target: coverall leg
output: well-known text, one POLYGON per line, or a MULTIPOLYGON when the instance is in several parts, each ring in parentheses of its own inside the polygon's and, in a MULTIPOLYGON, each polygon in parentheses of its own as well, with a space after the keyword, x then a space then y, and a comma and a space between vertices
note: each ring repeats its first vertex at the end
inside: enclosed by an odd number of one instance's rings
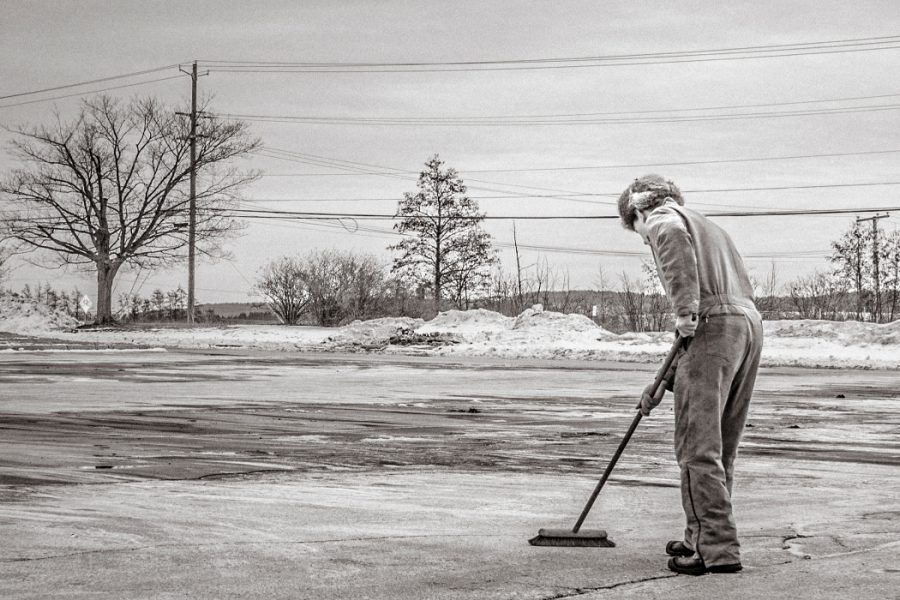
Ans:
POLYGON ((685 544, 693 548, 708 567, 740 563, 739 543, 731 502, 734 463, 746 420, 759 362, 762 345, 762 324, 758 314, 734 310, 713 309, 700 323, 687 351, 680 357, 674 385, 675 427, 675 453, 681 472, 681 495, 686 519, 685 544))

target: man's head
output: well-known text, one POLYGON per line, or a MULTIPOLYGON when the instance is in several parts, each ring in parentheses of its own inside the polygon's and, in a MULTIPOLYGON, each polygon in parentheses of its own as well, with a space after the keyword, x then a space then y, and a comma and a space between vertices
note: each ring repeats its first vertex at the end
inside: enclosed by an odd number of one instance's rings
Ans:
POLYGON ((639 217, 638 212, 648 213, 669 201, 673 201, 680 205, 685 204, 680 191, 674 183, 656 174, 649 174, 635 179, 624 191, 620 196, 618 202, 618 208, 622 226, 628 230, 635 231, 635 222, 639 217))

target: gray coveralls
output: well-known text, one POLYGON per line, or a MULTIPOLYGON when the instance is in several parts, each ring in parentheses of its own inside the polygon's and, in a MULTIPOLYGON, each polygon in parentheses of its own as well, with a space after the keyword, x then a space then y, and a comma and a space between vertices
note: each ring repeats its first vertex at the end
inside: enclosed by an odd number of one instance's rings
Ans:
POLYGON ((659 274, 676 314, 682 316, 697 313, 700 319, 696 333, 679 359, 674 377, 675 453, 681 472, 681 496, 687 523, 684 540, 708 566, 740 563, 740 551, 731 500, 734 462, 746 419, 759 363, 763 335, 761 318, 752 300, 752 285, 733 243, 725 231, 698 213, 670 202, 650 212, 646 220, 648 240, 653 252, 659 274))

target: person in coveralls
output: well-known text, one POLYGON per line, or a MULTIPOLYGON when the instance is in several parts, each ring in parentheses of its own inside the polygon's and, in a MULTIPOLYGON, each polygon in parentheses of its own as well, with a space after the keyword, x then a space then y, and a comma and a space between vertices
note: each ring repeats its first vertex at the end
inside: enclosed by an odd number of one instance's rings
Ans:
POLYGON ((645 416, 658 405, 667 390, 674 391, 675 434, 674 439, 675 453, 680 470, 682 504, 687 521, 683 539, 670 541, 666 546, 669 570, 684 574, 731 573, 741 570, 739 542, 732 507, 733 470, 738 446, 744 428, 759 363, 763 337, 761 317, 752 301, 753 288, 736 248, 725 231, 700 214, 684 207, 684 200, 675 184, 655 174, 637 178, 621 195, 617 204, 623 227, 639 234, 652 251, 659 275, 675 313, 677 330, 685 340, 675 366, 669 370, 655 397, 650 397, 650 385, 642 395, 641 410, 645 416))

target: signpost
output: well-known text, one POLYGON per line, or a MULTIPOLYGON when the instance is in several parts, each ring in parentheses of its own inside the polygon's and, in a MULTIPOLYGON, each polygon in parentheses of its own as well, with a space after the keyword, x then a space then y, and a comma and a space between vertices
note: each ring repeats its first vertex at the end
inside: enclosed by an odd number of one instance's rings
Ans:
POLYGON ((79 302, 79 305, 83 312, 86 320, 89 311, 93 305, 91 299, 87 295, 83 295, 79 302))

